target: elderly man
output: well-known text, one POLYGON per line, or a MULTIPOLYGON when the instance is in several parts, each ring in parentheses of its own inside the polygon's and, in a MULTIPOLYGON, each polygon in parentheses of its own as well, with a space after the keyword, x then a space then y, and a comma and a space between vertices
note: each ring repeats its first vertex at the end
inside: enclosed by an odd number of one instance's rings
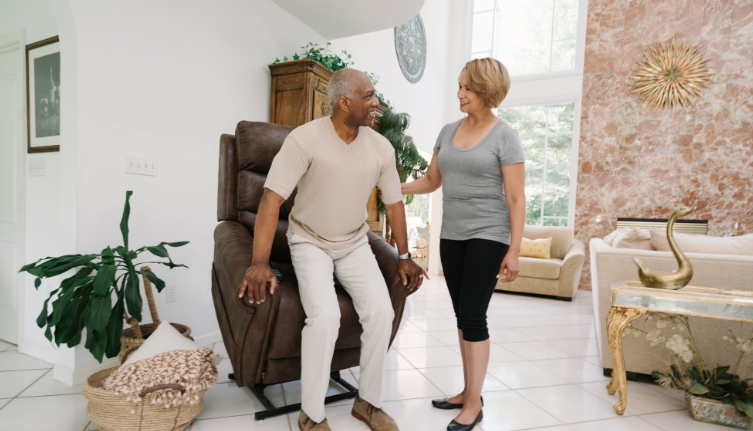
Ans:
POLYGON ((289 219, 290 227, 287 235, 306 319, 302 335, 301 411, 298 426, 303 431, 330 431, 325 415, 324 402, 329 382, 330 368, 340 324, 340 311, 334 287, 333 274, 351 296, 362 326, 359 395, 353 405, 352 416, 366 422, 373 431, 398 431, 394 420, 382 410, 382 380, 394 313, 385 282, 367 240, 366 203, 375 185, 379 187, 400 255, 399 270, 404 285, 411 290, 419 287, 426 273, 411 260, 408 250, 405 214, 393 148, 386 139, 371 129, 378 104, 373 85, 365 73, 352 69, 343 69, 334 74, 329 83, 329 101, 333 109, 332 117, 315 120, 292 131, 274 160, 266 181, 254 233, 253 263, 245 273, 240 295, 247 291, 250 300, 259 303, 265 300, 267 284, 272 295, 278 284, 268 262, 280 206, 298 185, 298 193, 289 219))

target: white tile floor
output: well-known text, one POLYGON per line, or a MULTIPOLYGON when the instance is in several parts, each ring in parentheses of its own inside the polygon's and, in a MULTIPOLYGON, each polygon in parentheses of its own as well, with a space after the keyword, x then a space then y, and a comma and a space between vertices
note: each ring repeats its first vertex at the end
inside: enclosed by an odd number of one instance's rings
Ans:
MULTIPOLYGON (((622 418, 611 409, 617 398, 607 394, 596 343, 590 292, 579 292, 572 303, 516 295, 494 294, 490 308, 491 360, 484 388, 485 419, 476 429, 480 431, 522 430, 583 431, 722 430, 726 428, 694 421, 689 417, 680 393, 667 393, 654 385, 630 382, 628 408, 622 418)), ((385 376, 385 410, 395 417, 403 431, 442 431, 457 412, 433 410, 429 400, 457 393, 463 386, 462 369, 451 304, 442 279, 428 282, 409 299, 409 308, 388 358, 385 376)), ((18 353, 16 347, 0 341, 0 430, 71 431, 97 430, 85 416, 86 401, 80 393, 82 387, 69 387, 52 379, 51 365, 18 353)), ((220 382, 206 394, 204 409, 189 431, 296 431, 297 413, 256 422, 252 413, 264 409, 247 388, 239 388, 226 377, 231 368, 222 342, 213 348, 225 358, 219 366, 220 382)), ((350 416, 351 400, 326 407, 329 422, 335 431, 368 430, 366 426, 350 416)), ((277 405, 300 402, 300 383, 292 382, 267 388, 267 396, 277 405)), ((344 378, 357 385, 359 370, 355 368, 344 373, 344 378)))

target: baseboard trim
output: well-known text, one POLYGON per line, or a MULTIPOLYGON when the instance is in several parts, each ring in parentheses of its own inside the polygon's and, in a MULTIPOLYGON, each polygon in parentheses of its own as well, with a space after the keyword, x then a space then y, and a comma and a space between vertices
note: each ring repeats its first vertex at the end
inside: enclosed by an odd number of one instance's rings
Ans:
POLYGON ((541 294, 529 292, 524 292, 507 290, 500 288, 498 285, 495 289, 495 293, 501 293, 514 295, 534 297, 546 299, 552 299, 567 302, 572 302, 574 297, 558 296, 541 294))
POLYGON ((104 360, 101 364, 75 370, 57 364, 53 369, 53 377, 54 379, 70 386, 75 386, 83 384, 90 375, 102 370, 118 366, 119 364, 117 357, 104 360))
POLYGON ((57 349, 51 346, 43 346, 27 340, 23 340, 18 349, 20 353, 27 355, 54 365, 57 363, 57 349))
POLYGON ((208 347, 213 344, 223 341, 222 336, 220 331, 216 331, 211 333, 200 336, 194 338, 195 343, 203 347, 208 347))

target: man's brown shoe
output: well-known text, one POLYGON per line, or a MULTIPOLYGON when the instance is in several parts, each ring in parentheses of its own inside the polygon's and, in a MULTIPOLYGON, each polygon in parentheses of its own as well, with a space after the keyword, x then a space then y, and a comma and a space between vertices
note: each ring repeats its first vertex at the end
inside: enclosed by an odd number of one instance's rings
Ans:
POLYGON ((326 418, 322 422, 318 423, 314 422, 311 418, 309 418, 305 412, 301 410, 299 417, 298 426, 301 431, 331 431, 326 418))
POLYGON ((373 406, 365 400, 360 400, 356 397, 352 411, 352 416, 366 423, 372 431, 400 431, 395 421, 386 413, 381 409, 373 406))

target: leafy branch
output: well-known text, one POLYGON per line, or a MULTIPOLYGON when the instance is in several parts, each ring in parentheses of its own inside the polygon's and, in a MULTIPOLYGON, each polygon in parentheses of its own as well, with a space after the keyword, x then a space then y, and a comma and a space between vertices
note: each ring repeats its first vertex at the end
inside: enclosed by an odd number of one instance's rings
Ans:
MULTIPOLYGON (((352 55, 343 50, 342 53, 342 57, 334 53, 329 50, 331 43, 327 42, 324 48, 315 43, 310 42, 305 46, 300 48, 304 50, 300 55, 296 53, 292 55, 292 60, 308 59, 316 61, 320 63, 329 69, 335 72, 341 69, 346 68, 354 64, 354 62, 350 60, 352 55)), ((282 62, 290 61, 288 57, 284 55, 282 62)), ((277 57, 273 63, 276 64, 282 61, 277 57)))
MULTIPOLYGON (((392 145, 395 150, 396 161, 400 182, 405 183, 409 177, 416 179, 423 177, 428 169, 428 163, 420 154, 411 136, 404 133, 410 124, 410 116, 406 113, 396 113, 391 110, 387 110, 381 118, 379 131, 392 145)), ((383 214, 387 212, 380 198, 378 202, 379 211, 383 214)), ((414 195, 407 195, 404 197, 406 206, 413 201, 414 195)))
MULTIPOLYGON (((340 56, 329 50, 331 43, 329 42, 323 47, 315 43, 310 42, 305 46, 300 48, 304 51, 300 54, 294 53, 291 58, 284 56, 282 60, 276 58, 273 64, 295 60, 307 59, 316 61, 324 66, 334 72, 351 66, 356 63, 350 59, 353 56, 343 49, 340 56)), ((393 109, 392 103, 380 92, 376 90, 375 95, 377 99, 386 104, 389 109, 393 109)), ((379 82, 379 76, 370 72, 363 72, 368 76, 375 88, 379 82)))
POLYGON ((129 224, 131 191, 127 191, 125 204, 120 226, 124 245, 113 248, 108 246, 98 254, 78 254, 44 258, 23 266, 18 272, 26 272, 36 277, 34 282, 35 288, 39 288, 43 279, 57 276, 72 271, 76 272, 61 282, 58 288, 54 289, 46 300, 36 321, 38 326, 45 329, 45 338, 59 346, 65 343, 69 348, 80 344, 83 331, 86 330, 86 347, 100 363, 104 356, 110 358, 118 355, 121 346, 120 341, 123 330, 123 317, 126 310, 140 323, 143 302, 140 290, 139 275, 147 278, 161 292, 166 283, 149 269, 135 269, 144 263, 134 263, 141 253, 147 252, 166 261, 149 262, 164 265, 171 269, 186 266, 174 263, 165 247, 182 247, 189 241, 173 242, 162 242, 158 245, 142 247, 136 250, 129 250, 129 224), (47 308, 51 300, 51 313, 47 308))

